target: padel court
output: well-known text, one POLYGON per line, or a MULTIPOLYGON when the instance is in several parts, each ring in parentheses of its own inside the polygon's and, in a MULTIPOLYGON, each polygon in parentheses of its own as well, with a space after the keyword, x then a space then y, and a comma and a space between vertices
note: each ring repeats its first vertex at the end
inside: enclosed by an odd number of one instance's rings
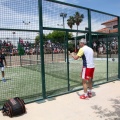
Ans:
POLYGON ((95 85, 101 84, 109 82, 114 81, 120 78, 120 55, 119 57, 120 51, 120 17, 118 16, 87 8, 82 7, 78 5, 75 5, 54 0, 14 0, 10 1, 4 0, 6 1, 0 1, 1 8, 3 7, 4 12, 0 12, 1 17, 0 32, 0 48, 5 56, 7 62, 7 66, 5 69, 5 76, 6 82, 2 81, 2 77, 0 74, 0 106, 8 99, 15 97, 20 97, 24 99, 26 103, 44 99, 69 93, 82 89, 82 81, 80 77, 80 73, 82 68, 82 59, 76 60, 76 61, 72 59, 71 54, 72 52, 76 52, 80 49, 79 46, 79 41, 81 38, 85 38, 88 46, 92 47, 94 51, 95 72, 93 81, 95 85))
MULTIPOLYGON (((18 96, 22 97, 26 99, 30 98, 34 96, 37 100, 41 94, 41 99, 42 97, 42 80, 40 80, 41 76, 41 69, 40 71, 41 66, 40 61, 27 59, 22 59, 22 65, 8 67, 5 69, 6 79, 7 80, 5 83, 1 81, 0 84, 0 93, 2 100, 3 101, 14 96, 18 96)), ((55 95, 56 93, 56 95, 63 92, 66 92, 68 88, 68 79, 67 66, 66 62, 62 61, 63 62, 59 62, 45 63, 45 67, 46 91, 48 96, 55 95)), ((80 74, 82 66, 82 60, 80 59, 76 61, 74 60, 70 60, 69 69, 69 86, 71 91, 79 88, 82 87, 82 81, 80 77, 80 74)), ((94 84, 101 83, 107 80, 107 74, 106 70, 108 70, 103 68, 106 66, 106 60, 95 60, 95 64, 96 68, 94 75, 94 84)), ((115 79, 117 78, 118 62, 119 61, 112 61, 112 59, 110 59, 109 64, 110 69, 109 70, 109 78, 115 79)))

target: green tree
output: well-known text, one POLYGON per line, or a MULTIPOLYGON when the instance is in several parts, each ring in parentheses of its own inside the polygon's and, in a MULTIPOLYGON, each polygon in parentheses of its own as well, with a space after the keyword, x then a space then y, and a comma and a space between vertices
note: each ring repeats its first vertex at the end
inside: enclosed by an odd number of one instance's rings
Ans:
MULTIPOLYGON (((63 31, 59 31, 56 30, 52 31, 52 32, 45 35, 44 33, 43 36, 43 40, 45 41, 50 40, 54 43, 59 42, 60 43, 64 43, 64 41, 66 33, 63 31)), ((40 36, 38 34, 35 39, 35 44, 39 44, 40 40, 40 36)), ((69 39, 73 37, 72 33, 69 33, 68 35, 68 39, 69 39)))
MULTIPOLYGON (((40 36, 38 34, 35 38, 35 44, 39 44, 40 42, 40 36)), ((43 34, 43 39, 45 39, 45 34, 43 34)))
POLYGON ((52 33, 50 33, 46 35, 46 39, 49 40, 47 39, 52 39, 52 33))
MULTIPOLYGON (((64 31, 60 31, 54 30, 53 32, 46 35, 46 39, 49 40, 49 39, 53 41, 51 42, 57 43, 55 42, 63 43, 64 43, 65 38, 64 40, 66 33, 64 31)), ((72 38, 73 35, 71 34, 73 33, 69 33, 68 36, 69 39, 72 38)))
POLYGON ((73 43, 68 43, 68 51, 70 51, 70 53, 74 52, 74 47, 75 47, 73 43))
POLYGON ((72 30, 74 23, 75 25, 75 21, 73 16, 69 16, 68 21, 67 19, 67 24, 72 30))

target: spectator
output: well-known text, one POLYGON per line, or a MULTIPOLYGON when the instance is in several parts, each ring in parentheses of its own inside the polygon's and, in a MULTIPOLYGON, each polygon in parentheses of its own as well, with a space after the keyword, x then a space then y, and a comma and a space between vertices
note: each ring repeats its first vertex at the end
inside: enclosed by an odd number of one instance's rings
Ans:
POLYGON ((96 46, 97 46, 96 42, 93 42, 93 51, 96 52, 96 46))
POLYGON ((103 54, 103 47, 104 46, 100 45, 99 50, 99 54, 103 54))

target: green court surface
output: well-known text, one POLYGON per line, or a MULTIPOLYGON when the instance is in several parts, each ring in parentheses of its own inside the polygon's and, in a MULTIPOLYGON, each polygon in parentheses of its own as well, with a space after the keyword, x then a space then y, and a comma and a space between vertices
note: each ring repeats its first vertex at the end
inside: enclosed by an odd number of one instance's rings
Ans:
MULTIPOLYGON (((19 66, 9 67, 5 69, 5 78, 8 80, 5 82, 0 81, 0 95, 1 101, 3 101, 10 98, 14 96, 24 97, 31 96, 38 96, 38 95, 42 97, 42 84, 40 66, 42 65, 40 65, 36 64, 38 65, 19 66)), ((63 62, 59 62, 57 63, 46 63, 45 66, 45 77, 46 91, 48 94, 53 94, 57 91, 59 94, 62 90, 67 90, 68 84, 67 67, 67 63, 63 62)), ((78 61, 71 61, 69 65, 69 73, 70 85, 70 89, 72 89, 76 87, 81 86, 81 78, 79 77, 81 70, 82 66, 82 63, 79 59, 78 61)), ((107 66, 106 68, 107 63, 105 60, 101 61, 100 60, 96 60, 95 63, 95 69, 94 78, 94 82, 99 82, 106 81, 107 75, 107 66)), ((109 78, 117 78, 118 70, 118 62, 109 61, 108 68, 109 78)))

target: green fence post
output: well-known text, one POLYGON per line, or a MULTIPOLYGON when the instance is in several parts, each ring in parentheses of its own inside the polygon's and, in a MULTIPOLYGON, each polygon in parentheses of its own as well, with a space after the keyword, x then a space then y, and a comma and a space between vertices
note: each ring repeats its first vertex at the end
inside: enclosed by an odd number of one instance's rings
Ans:
POLYGON ((118 17, 118 77, 120 80, 120 17, 118 17))
MULTIPOLYGON (((99 56, 98 45, 97 48, 97 59, 99 56)), ((97 35, 97 42, 98 40, 98 33, 97 35)))
POLYGON ((93 47, 90 45, 92 45, 91 34, 91 11, 92 10, 88 9, 88 25, 89 37, 89 47, 93 47))
POLYGON ((41 62, 41 72, 42 86, 42 93, 44 100, 46 97, 46 92, 45 79, 45 75, 44 62, 44 53, 43 40, 43 27, 42 14, 42 0, 38 0, 38 4, 39 14, 39 26, 40 40, 40 48, 41 62))
POLYGON ((10 66, 12 66, 11 61, 11 53, 10 56, 10 66))
POLYGON ((21 58, 21 54, 20 57, 20 66, 22 66, 21 58))
POLYGON ((52 63, 53 61, 53 49, 54 49, 52 44, 51 43, 52 54, 51 52, 52 56, 52 63))
POLYGON ((67 54, 67 70, 68 82, 68 92, 70 90, 70 86, 69 73, 69 59, 68 46, 68 32, 66 32, 66 39, 65 37, 66 42, 67 54))
POLYGON ((109 36, 106 35, 107 40, 106 38, 107 46, 107 50, 106 48, 107 56, 107 82, 108 80, 108 42, 109 36))
POLYGON ((65 32, 64 34, 64 41, 65 53, 65 63, 66 61, 66 47, 67 49, 66 45, 66 41, 65 32))

